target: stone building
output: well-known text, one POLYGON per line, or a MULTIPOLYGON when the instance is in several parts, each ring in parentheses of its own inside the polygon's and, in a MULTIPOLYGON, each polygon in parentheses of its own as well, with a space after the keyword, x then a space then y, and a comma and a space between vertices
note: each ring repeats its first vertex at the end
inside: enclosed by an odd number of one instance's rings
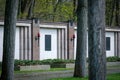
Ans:
MULTIPOLYGON (((77 29, 76 25, 70 22, 65 22, 47 23, 42 23, 38 21, 40 20, 35 19, 31 21, 19 21, 15 24, 17 25, 16 29, 15 46, 15 59, 26 60, 35 60, 52 59, 75 59, 76 55, 76 47, 77 41, 76 43, 77 35, 77 29)), ((112 56, 116 56, 120 57, 120 28, 106 28, 106 53, 107 57, 112 56)), ((1 21, 0 24, 0 61, 2 61, 3 40, 3 36, 4 22, 1 21)), ((87 56, 88 58, 88 55, 87 56)))

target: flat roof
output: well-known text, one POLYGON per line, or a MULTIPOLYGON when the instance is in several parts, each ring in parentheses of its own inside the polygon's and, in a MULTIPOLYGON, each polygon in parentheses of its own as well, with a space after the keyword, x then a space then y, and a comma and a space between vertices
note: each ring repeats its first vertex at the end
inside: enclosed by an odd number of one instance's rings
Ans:
MULTIPOLYGON (((41 22, 39 25, 39 27, 44 28, 67 28, 67 22, 41 22)), ((24 20, 20 21, 17 21, 16 25, 19 26, 26 26, 30 27, 31 25, 31 20, 24 20)), ((106 27, 106 29, 105 30, 109 32, 120 32, 120 27, 106 27)), ((4 25, 4 22, 2 21, 0 21, 0 25, 4 25)), ((77 29, 77 27, 74 27, 74 29, 77 29)), ((75 24, 74 26, 76 26, 75 24)))

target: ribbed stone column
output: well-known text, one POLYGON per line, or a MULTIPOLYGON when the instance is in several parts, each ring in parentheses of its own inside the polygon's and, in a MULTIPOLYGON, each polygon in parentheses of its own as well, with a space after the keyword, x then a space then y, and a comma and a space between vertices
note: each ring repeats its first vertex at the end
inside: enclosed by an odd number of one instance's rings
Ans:
POLYGON ((40 59, 39 56, 40 53, 39 53, 40 39, 40 35, 39 31, 40 29, 39 24, 39 20, 38 19, 34 19, 32 20, 31 29, 31 60, 39 60, 40 59))

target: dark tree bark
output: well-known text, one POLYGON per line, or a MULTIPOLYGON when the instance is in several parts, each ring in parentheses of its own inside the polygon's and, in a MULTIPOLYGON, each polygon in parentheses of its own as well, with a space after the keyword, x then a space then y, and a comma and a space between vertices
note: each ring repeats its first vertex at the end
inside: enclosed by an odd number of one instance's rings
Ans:
POLYGON ((106 15, 106 25, 110 26, 110 22, 112 11, 113 0, 105 0, 106 2, 106 13, 105 11, 106 15))
POLYGON ((76 9, 77 3, 76 5, 77 0, 73 0, 73 22, 75 20, 76 10, 76 9))
POLYGON ((116 6, 115 19, 115 26, 120 26, 120 22, 119 24, 120 20, 120 9, 119 4, 120 6, 120 1, 118 0, 116 0, 116 6))
POLYGON ((89 36, 88 40, 89 42, 88 41, 89 45, 89 80, 106 80, 106 53, 105 49, 106 51, 105 44, 105 0, 88 0, 88 25, 89 23, 88 28, 88 38, 89 36))
POLYGON ((110 19, 110 25, 111 27, 114 19, 115 6, 115 0, 112 0, 112 7, 110 19))
POLYGON ((86 75, 86 61, 87 47, 87 0, 78 0, 77 15, 77 48, 76 57, 75 66, 74 73, 74 77, 85 77, 86 75))
POLYGON ((29 8, 31 4, 31 1, 33 0, 20 0, 21 2, 21 13, 28 12, 29 8))
POLYGON ((18 15, 17 13, 19 19, 19 15, 21 14, 21 4, 22 2, 23 1, 19 0, 18 9, 18 15))
POLYGON ((16 26, 17 12, 18 0, 6 0, 5 16, 4 25, 4 33, 3 48, 3 55, 2 70, 1 78, 0 80, 14 80, 14 54, 15 50, 14 52, 15 48, 15 36, 16 26))
POLYGON ((18 10, 19 8, 18 13, 19 18, 24 18, 28 19, 31 18, 32 14, 33 16, 33 11, 35 0, 19 0, 19 5, 18 10), (27 15, 26 16, 26 14, 27 14, 27 15))
POLYGON ((34 10, 35 0, 31 0, 30 7, 29 7, 27 19, 32 19, 30 18, 34 17, 34 12, 33 14, 34 10))

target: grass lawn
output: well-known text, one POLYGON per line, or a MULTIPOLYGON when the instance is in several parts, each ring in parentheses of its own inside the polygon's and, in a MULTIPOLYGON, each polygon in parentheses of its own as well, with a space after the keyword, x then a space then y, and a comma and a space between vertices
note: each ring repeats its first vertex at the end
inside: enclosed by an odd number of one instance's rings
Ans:
POLYGON ((112 74, 107 76, 107 80, 120 80, 120 73, 116 73, 118 74, 112 74))
MULTIPOLYGON (((39 70, 27 71, 13 71, 16 73, 28 73, 41 72, 54 71, 60 71, 71 70, 75 70, 72 68, 52 68, 49 70, 39 70)), ((109 66, 111 67, 107 67, 107 69, 115 69, 113 68, 117 69, 120 69, 120 66, 109 66)), ((1 74, 1 70, 0 72, 1 74)))
MULTIPOLYGON (((107 75, 107 80, 120 80, 120 73, 116 73, 118 74, 113 74, 107 75)), ((75 78, 69 77, 71 78, 60 78, 50 79, 53 80, 88 80, 88 77, 84 78, 75 78)))
MULTIPOLYGON (((111 74, 107 75, 107 80, 120 80, 120 73, 115 73, 117 74, 111 74)), ((72 77, 68 78, 61 78, 49 79, 52 80, 88 80, 88 77, 84 78, 75 78, 72 77)), ((17 74, 26 73, 39 72, 47 72, 43 70, 44 71, 40 70, 37 70, 39 71, 15 71, 15 75, 17 72, 17 74)), ((57 71, 68 70, 72 70, 70 69, 58 68, 54 68, 49 70, 50 71, 57 71)), ((1 75, 1 70, 0 73, 1 75)))

